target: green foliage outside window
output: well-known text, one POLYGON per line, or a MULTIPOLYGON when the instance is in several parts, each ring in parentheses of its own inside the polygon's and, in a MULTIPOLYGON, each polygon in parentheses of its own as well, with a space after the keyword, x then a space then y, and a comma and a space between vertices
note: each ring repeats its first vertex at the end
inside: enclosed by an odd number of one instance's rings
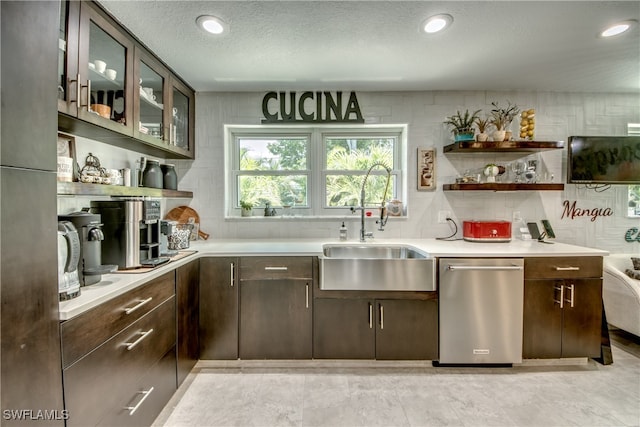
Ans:
MULTIPOLYGON (((394 138, 381 138, 377 139, 328 139, 326 143, 326 161, 327 165, 326 188, 326 204, 330 207, 354 206, 359 205, 360 201, 362 184, 367 170, 375 163, 382 163, 393 169, 394 165, 394 138)), ((372 206, 381 205, 386 183, 386 171, 381 168, 373 170, 367 182, 365 190, 365 204, 372 206)), ((387 196, 394 194, 394 182, 392 178, 387 196)))
POLYGON ((264 206, 268 202, 272 206, 277 207, 285 205, 307 205, 307 179, 305 175, 296 174, 292 171, 303 171, 307 169, 307 144, 306 139, 276 139, 267 141, 246 139, 240 141, 240 170, 250 172, 250 174, 242 174, 238 178, 239 199, 248 201, 257 206, 264 206))
MULTIPOLYGON (((237 176, 238 200, 243 200, 257 206, 265 206, 268 202, 272 207, 291 206, 309 206, 309 163, 308 142, 305 137, 293 138, 242 138, 238 140, 239 156, 239 172, 237 176)), ((345 207, 359 205, 362 183, 368 169, 375 163, 382 163, 394 170, 394 149, 397 142, 396 137, 382 137, 380 138, 326 138, 325 143, 325 203, 327 207, 345 207)), ((386 171, 382 168, 375 168, 367 181, 365 192, 367 206, 377 206, 381 205, 386 183, 386 171)), ((393 175, 386 200, 391 199, 395 189, 395 178, 393 175)))

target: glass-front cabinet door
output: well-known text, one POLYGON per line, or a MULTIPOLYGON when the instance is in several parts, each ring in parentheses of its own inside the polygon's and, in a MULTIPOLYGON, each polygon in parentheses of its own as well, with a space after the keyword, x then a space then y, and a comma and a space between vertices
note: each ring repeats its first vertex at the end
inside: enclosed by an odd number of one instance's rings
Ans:
POLYGON ((136 101, 134 116, 134 135, 139 139, 152 143, 168 143, 169 133, 166 110, 168 79, 168 71, 156 60, 140 49, 136 47, 135 60, 135 76, 137 76, 136 101))
POLYGON ((194 157, 194 148, 193 141, 194 137, 195 109, 195 102, 191 91, 179 81, 175 79, 171 79, 171 100, 170 135, 169 143, 179 152, 190 155, 190 157, 194 157))
POLYGON ((79 2, 61 1, 60 8, 60 24, 59 29, 58 52, 58 111, 75 116, 77 115, 77 103, 75 102, 77 98, 78 64, 77 58, 78 52, 79 2))
POLYGON ((133 123, 133 89, 130 83, 133 70, 133 43, 125 34, 119 31, 99 12, 83 2, 81 6, 80 21, 78 66, 80 81, 78 97, 78 117, 82 119, 125 134, 132 135, 133 123))

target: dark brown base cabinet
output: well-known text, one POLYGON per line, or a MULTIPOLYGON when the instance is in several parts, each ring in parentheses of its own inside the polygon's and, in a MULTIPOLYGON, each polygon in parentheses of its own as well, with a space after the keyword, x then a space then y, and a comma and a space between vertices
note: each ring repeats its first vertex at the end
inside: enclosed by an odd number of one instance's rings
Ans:
POLYGON ((412 360, 436 360, 438 356, 438 313, 437 300, 338 298, 317 298, 314 302, 314 358, 347 359, 412 360))
POLYGON ((199 312, 200 358, 207 360, 234 360, 238 358, 238 336, 239 326, 238 321, 239 297, 237 276, 238 266, 238 258, 232 257, 224 257, 218 258, 212 257, 200 259, 200 305, 199 312))
POLYGON ((199 260, 195 260, 187 264, 176 269, 176 288, 177 310, 177 383, 179 387, 199 359, 199 283, 200 279, 199 274, 199 260))
POLYGON ((525 259, 525 277, 523 351, 523 358, 600 357, 602 309, 602 257, 568 257, 559 258, 525 259))
POLYGON ((312 257, 243 257, 240 261, 240 312, 239 355, 240 359, 310 359, 312 355, 312 300, 314 260, 312 257))
POLYGON ((176 379, 176 316, 175 275, 172 271, 61 324, 65 408, 68 412, 67 426, 123 425, 150 425, 177 388, 176 379))

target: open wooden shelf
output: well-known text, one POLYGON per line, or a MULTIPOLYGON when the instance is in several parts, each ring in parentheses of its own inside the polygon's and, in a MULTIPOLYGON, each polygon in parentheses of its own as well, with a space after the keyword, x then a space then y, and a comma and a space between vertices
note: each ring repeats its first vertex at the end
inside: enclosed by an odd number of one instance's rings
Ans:
POLYGON ((564 190, 564 184, 560 183, 462 183, 458 184, 447 184, 443 185, 443 190, 446 191, 527 191, 560 191, 564 190))
POLYGON ((189 191, 169 190, 152 188, 120 186, 116 185, 90 184, 77 182, 57 182, 57 191, 58 195, 93 196, 142 196, 164 198, 193 198, 193 192, 189 191))
POLYGON ((539 141, 519 140, 496 142, 489 141, 485 142, 481 142, 473 141, 459 141, 443 147, 443 153, 460 153, 483 152, 534 152, 560 149, 564 148, 564 141, 539 141))

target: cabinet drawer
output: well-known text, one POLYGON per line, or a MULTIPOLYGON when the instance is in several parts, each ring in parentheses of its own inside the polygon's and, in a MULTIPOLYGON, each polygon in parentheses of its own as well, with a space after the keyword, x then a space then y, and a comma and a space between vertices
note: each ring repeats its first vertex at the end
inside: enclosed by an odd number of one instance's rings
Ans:
POLYGON ((67 367, 143 316, 175 294, 175 274, 173 271, 113 299, 61 324, 62 353, 63 367, 67 367))
POLYGON ((101 421, 99 425, 120 427, 131 426, 150 426, 176 390, 176 378, 175 374, 176 358, 176 351, 173 347, 160 361, 153 366, 145 376, 136 382, 135 386, 120 396, 125 399, 120 401, 113 410, 108 412, 101 421))
POLYGON ((588 257, 553 257, 525 258, 525 279, 545 279, 556 278, 560 279, 571 278, 591 278, 602 277, 603 261, 602 257, 596 256, 588 257))
POLYGON ((254 280, 277 279, 285 278, 292 279, 313 279, 313 257, 243 257, 240 261, 240 280, 254 280))
POLYGON ((125 397, 128 392, 136 387, 139 379, 170 349, 175 347, 176 337, 175 312, 175 296, 171 298, 115 336, 91 353, 63 371, 65 398, 65 406, 71 416, 66 426, 77 426, 95 425, 125 397))

